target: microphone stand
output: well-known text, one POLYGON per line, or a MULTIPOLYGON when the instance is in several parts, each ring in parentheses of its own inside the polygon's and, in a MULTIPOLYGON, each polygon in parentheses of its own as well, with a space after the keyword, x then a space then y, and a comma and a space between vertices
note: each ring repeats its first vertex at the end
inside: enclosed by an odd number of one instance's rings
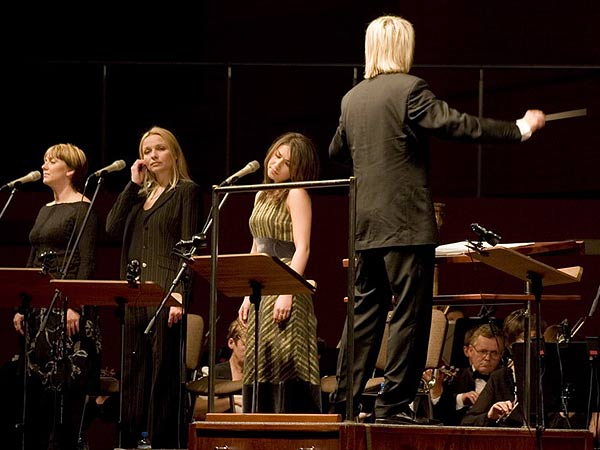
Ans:
MULTIPOLYGON (((95 192, 85 215, 74 244, 68 257, 62 268, 60 269, 61 279, 65 279, 70 265, 88 220, 98 193, 102 179, 102 177, 99 177, 95 192)), ((60 291, 56 290, 52 301, 42 321, 35 340, 45 328, 47 322, 54 304, 60 293, 60 291)))
MULTIPOLYGON (((211 207, 209 211, 207 220, 200 234, 201 236, 205 236, 213 221, 213 208, 211 204, 211 207)), ((221 201, 218 206, 218 210, 220 211, 227 199, 229 195, 229 193, 225 193, 222 200, 221 201)))
MULTIPOLYGON (((29 318, 31 297, 26 294, 22 294, 22 304, 20 310, 24 317, 23 320, 24 327, 23 354, 22 384, 23 382, 22 400, 21 422, 14 427, 21 432, 21 446, 22 450, 26 450, 26 444, 25 435, 27 430, 25 426, 26 422, 27 400, 28 396, 27 395, 27 372, 29 365, 29 328, 28 324, 29 318)), ((48 274, 48 263, 49 259, 47 254, 42 265, 42 274, 48 274)), ((38 337, 37 333, 31 346, 35 347, 35 343, 38 337)), ((50 305, 53 304, 57 296, 57 290, 50 305)))
MULTIPOLYGON (((206 247, 206 234, 213 222, 212 215, 213 208, 211 207, 208 217, 200 233, 194 234, 189 241, 182 240, 178 242, 172 252, 183 260, 178 271, 171 284, 169 289, 165 295, 147 326, 143 334, 147 336, 152 332, 157 319, 163 309, 177 286, 183 279, 189 278, 184 276, 188 267, 188 263, 198 249, 206 247), (191 246, 188 250, 184 252, 179 247, 191 246)), ((183 301, 184 315, 180 332, 180 354, 181 374, 185 369, 186 335, 187 331, 185 314, 188 310, 188 304, 189 286, 183 288, 183 301)), ((180 388, 179 397, 179 424, 178 429, 181 433, 182 423, 182 403, 183 393, 180 388)), ((219 204, 218 209, 220 210, 227 198, 228 192, 219 204)), ((209 361, 209 377, 213 364, 209 361)), ((186 380, 182 375, 181 380, 186 380)))
MULTIPOLYGON (((93 196, 91 200, 74 243, 66 261, 61 269, 61 279, 65 279, 69 268, 87 223, 98 193, 103 179, 101 174, 98 179, 98 182, 93 196)), ((55 302, 60 296, 60 290, 55 290, 54 296, 45 316, 42 321, 39 329, 33 344, 34 345, 41 332, 45 329, 47 322, 49 318, 55 302)), ((68 299, 65 298, 63 304, 63 308, 65 312, 64 317, 64 325, 65 332, 62 338, 66 341, 67 337, 66 328, 67 315, 66 312, 68 308, 68 299)), ((61 389, 60 398, 60 417, 64 417, 64 390, 61 389)), ((85 402, 82 411, 82 415, 85 414, 85 402)), ((66 357, 63 353, 62 358, 63 364, 66 357)), ((56 418, 53 422, 53 429, 56 425, 56 418)), ((62 344, 64 350, 66 347, 66 342, 62 344)), ((89 182, 91 177, 87 177, 89 182)), ((80 435, 78 439, 82 439, 80 435)), ((64 368, 63 369, 63 373, 65 373, 64 368)))
MULTIPOLYGON (((183 259, 184 259, 176 276, 172 282, 169 290, 161 302, 155 313, 146 328, 143 334, 147 335, 151 333, 153 327, 157 317, 164 307, 169 298, 180 281, 187 266, 187 263, 199 248, 203 248, 206 247, 206 233, 212 224, 212 206, 207 220, 200 233, 194 235, 190 241, 181 241, 176 244, 176 247, 173 251, 176 255, 183 259), (183 252, 177 248, 179 246, 185 246, 186 244, 192 246, 188 252, 183 252)), ((228 194, 227 192, 218 207, 219 211, 227 199, 228 194)))
POLYGON ((600 296, 600 285, 593 301, 587 316, 580 317, 570 330, 568 337, 569 341, 574 337, 583 326, 588 318, 591 318, 594 314, 597 307, 600 296))
POLYGON ((144 332, 145 335, 149 335, 154 327, 156 320, 158 316, 164 308, 171 295, 181 280, 188 266, 186 261, 190 261, 197 248, 194 244, 189 251, 184 253, 176 248, 171 252, 185 260, 181 264, 177 274, 173 280, 169 289, 165 295, 156 311, 147 326, 144 332))
MULTIPOLYGON (((212 206, 207 220, 200 233, 194 235, 190 241, 186 241, 182 240, 178 242, 172 252, 181 258, 184 259, 176 276, 172 282, 169 290, 161 302, 155 313, 148 324, 144 332, 145 335, 149 335, 152 331, 157 317, 165 306, 169 298, 180 281, 187 267, 187 263, 199 248, 203 248, 206 247, 206 233, 212 224, 212 206), (186 245, 191 245, 190 251, 183 252, 177 248, 186 245)), ((227 199, 228 193, 227 193, 219 205, 219 211, 227 199)))
POLYGON ((76 239, 68 259, 63 266, 62 273, 62 280, 66 277, 67 272, 80 240, 88 220, 94 204, 103 179, 102 174, 98 178, 98 183, 97 183, 95 191, 85 215, 82 224, 80 228, 76 239))
POLYGON ((191 247, 185 252, 178 248, 182 243, 178 243, 172 252, 183 260, 178 271, 165 295, 148 324, 143 334, 149 336, 154 328, 156 321, 178 284, 184 279, 182 294, 182 306, 184 313, 181 323, 179 340, 180 368, 179 372, 180 380, 180 387, 178 393, 178 441, 181 445, 181 437, 183 433, 182 426, 184 422, 183 418, 187 416, 187 407, 185 413, 183 410, 183 385, 185 381, 185 366, 186 350, 187 322, 185 314, 188 310, 188 297, 190 293, 189 273, 187 275, 188 263, 192 258, 198 248, 206 247, 206 244, 204 235, 194 235, 190 242, 191 247))
POLYGON ((5 204, 1 212, 0 213, 0 219, 1 219, 5 212, 13 197, 17 190, 17 186, 15 186, 12 190, 10 195, 5 204))
MULTIPOLYGON (((214 332, 211 336, 211 328, 209 325, 209 331, 207 334, 208 338, 209 356, 208 365, 209 371, 208 378, 209 382, 208 395, 208 412, 212 412, 214 405, 214 383, 215 377, 214 368, 216 357, 216 346, 214 332)), ((213 222, 213 217, 216 215, 213 207, 214 200, 210 208, 207 220, 202 230, 202 233, 206 234, 213 222)), ((217 212, 219 212, 225 203, 230 193, 226 192, 217 207, 217 212)), ((212 320, 214 312, 210 312, 209 315, 209 322, 212 320)), ((213 330, 219 317, 216 317, 212 330, 213 330)), ((213 308, 211 304, 211 311, 213 311, 213 308)), ((213 231, 213 237, 216 236, 213 231)))

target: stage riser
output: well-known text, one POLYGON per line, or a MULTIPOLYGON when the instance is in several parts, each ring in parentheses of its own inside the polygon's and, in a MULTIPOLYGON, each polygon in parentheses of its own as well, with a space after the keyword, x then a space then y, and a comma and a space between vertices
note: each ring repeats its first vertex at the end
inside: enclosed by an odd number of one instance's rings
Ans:
MULTIPOLYGON (((346 422, 335 424, 311 423, 275 423, 271 422, 257 423, 196 422, 190 425, 189 450, 300 450, 304 449, 317 450, 427 450, 435 449, 462 450, 489 450, 497 448, 504 450, 534 450, 539 448, 534 430, 502 428, 430 427, 422 427, 358 424, 346 422)), ((544 450, 593 450, 591 433, 584 430, 547 430, 543 433, 541 445, 544 450)))
POLYGON ((344 444, 356 450, 382 450, 386 449, 403 450, 429 450, 434 449, 459 450, 490 450, 494 449, 511 450, 533 450, 540 448, 547 450, 593 450, 591 434, 584 431, 571 431, 547 430, 542 437, 542 446, 538 447, 535 432, 521 429, 503 428, 424 427, 383 426, 368 426, 348 427, 341 433, 346 435, 344 444))

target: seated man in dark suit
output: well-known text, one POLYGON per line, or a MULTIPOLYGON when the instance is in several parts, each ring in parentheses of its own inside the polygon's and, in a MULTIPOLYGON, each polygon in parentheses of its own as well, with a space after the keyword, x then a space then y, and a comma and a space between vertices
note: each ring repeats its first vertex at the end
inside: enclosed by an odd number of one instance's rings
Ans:
MULTIPOLYGON (((507 365, 494 372, 476 402, 462 420, 461 425, 470 426, 494 426, 519 427, 534 424, 537 398, 536 394, 538 379, 537 372, 532 368, 529 397, 531 416, 527 421, 523 412, 523 405, 525 397, 525 350, 524 346, 526 310, 516 310, 505 319, 503 331, 506 337, 507 346, 512 356, 507 365)), ((571 410, 563 411, 565 404, 561 397, 562 389, 559 378, 571 379, 570 375, 577 373, 583 381, 587 378, 585 363, 587 359, 585 343, 572 343, 581 344, 571 348, 578 352, 570 352, 566 345, 562 350, 553 344, 545 347, 542 385, 544 393, 543 398, 543 422, 546 428, 587 428, 585 414, 571 410), (563 359, 560 378, 552 375, 559 366, 556 351, 561 354, 559 359, 563 359)), ((533 314, 530 319, 532 340, 536 339, 535 330, 536 318, 533 314)), ((585 409, 583 402, 579 401, 578 411, 585 409)), ((578 387, 582 387, 584 383, 580 383, 578 387)))
POLYGON ((459 425, 463 417, 471 406, 475 403, 486 383, 491 373, 499 367, 503 350, 503 339, 499 332, 487 324, 483 324, 468 332, 465 336, 464 351, 469 361, 469 367, 460 368, 456 374, 450 377, 438 374, 435 384, 430 390, 430 396, 433 406, 434 417, 445 425, 459 425))

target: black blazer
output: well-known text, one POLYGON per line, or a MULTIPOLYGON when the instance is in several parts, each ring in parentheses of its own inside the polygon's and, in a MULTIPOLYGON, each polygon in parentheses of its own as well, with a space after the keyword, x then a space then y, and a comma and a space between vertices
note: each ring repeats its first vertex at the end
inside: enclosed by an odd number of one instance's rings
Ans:
POLYGON ((141 281, 153 281, 161 286, 165 290, 169 288, 180 266, 181 260, 171 252, 180 239, 190 239, 197 229, 199 215, 202 209, 199 185, 189 181, 181 181, 174 189, 165 191, 159 198, 145 217, 142 230, 134 230, 135 218, 142 208, 146 198, 138 193, 140 188, 136 183, 129 182, 114 204, 108 215, 106 223, 106 232, 113 237, 122 236, 123 241, 120 272, 122 280, 126 277, 128 248, 133 232, 141 233, 144 245, 140 263, 142 267, 141 274, 141 281))
POLYGON ((501 367, 492 373, 485 387, 474 404, 467 412, 461 422, 462 426, 501 426, 520 427, 523 423, 523 413, 520 402, 516 407, 514 411, 510 414, 505 422, 501 424, 496 424, 496 421, 488 419, 487 413, 494 403, 501 401, 515 401, 515 386, 512 369, 505 367, 501 367))
POLYGON ((364 80, 349 91, 342 99, 339 125, 329 148, 330 157, 343 162, 352 162, 357 184, 357 211, 356 250, 385 247, 415 245, 437 245, 438 232, 429 184, 429 163, 428 136, 473 142, 520 141, 521 134, 515 122, 482 119, 455 111, 432 93, 424 80, 406 73, 379 74, 374 79, 364 80))
POLYGON ((435 418, 441 420, 443 424, 452 426, 459 425, 470 406, 464 406, 461 410, 456 410, 456 398, 457 394, 474 391, 476 387, 472 369, 470 368, 461 368, 455 376, 449 379, 445 379, 443 383, 443 391, 439 401, 434 405, 433 409, 435 418))

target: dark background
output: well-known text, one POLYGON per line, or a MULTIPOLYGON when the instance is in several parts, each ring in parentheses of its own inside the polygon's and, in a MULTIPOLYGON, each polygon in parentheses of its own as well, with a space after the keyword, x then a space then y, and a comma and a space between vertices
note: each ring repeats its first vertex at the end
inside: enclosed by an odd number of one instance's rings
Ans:
MULTIPOLYGON (((435 93, 463 112, 510 120, 520 118, 527 108, 539 108, 548 113, 587 108, 587 116, 553 122, 526 144, 476 146, 432 140, 432 184, 435 200, 445 204, 441 234, 443 244, 473 238, 468 224, 476 221, 501 233, 504 243, 576 239, 585 241, 586 255, 540 257, 554 267, 581 265, 585 269, 581 283, 546 288, 546 293, 579 294, 581 302, 543 304, 544 319, 551 324, 567 318, 571 323, 588 312, 600 280, 600 113, 600 43, 598 2, 594 0, 568 2, 455 2, 436 0, 431 2, 353 1, 312 1, 204 2, 141 7, 133 12, 104 4, 86 4, 85 11, 56 5, 7 12, 4 33, 2 94, 4 114, 2 184, 40 168, 44 151, 56 142, 73 142, 87 153, 91 172, 122 158, 130 165, 136 158, 140 135, 154 124, 171 129, 181 142, 194 178, 205 191, 205 216, 209 210, 211 187, 256 158, 262 165, 267 148, 277 135, 293 129, 314 138, 322 159, 322 179, 346 178, 350 172, 327 162, 327 147, 337 124, 341 96, 362 78, 364 30, 369 21, 384 13, 400 14, 414 23, 417 40, 413 73, 426 79, 435 93)), ((315 304, 321 336, 331 348, 337 344, 345 316, 346 274, 340 261, 347 256, 348 220, 346 189, 311 190, 314 204, 313 248, 306 276, 318 282, 315 304)), ((51 200, 51 193, 41 182, 21 185, 0 221, 0 266, 24 267, 29 249, 28 234, 40 206, 51 200)), ((523 293, 522 281, 478 264, 440 267, 439 293, 476 292, 523 293)), ((231 195, 221 211, 219 253, 246 253, 252 245, 247 223, 251 207, 251 194, 231 195)), ((120 243, 102 235, 99 242, 96 279, 117 279, 120 243)), ((113 307, 103 307, 104 366, 118 368, 119 336, 113 307)), ((128 178, 128 169, 107 175, 94 204, 102 221, 128 178)), ((1 362, 19 351, 11 320, 14 299, 4 299, 0 311, 1 362)), ((241 299, 218 298, 217 344, 224 343, 227 324, 234 318, 241 299)), ((208 317, 209 283, 197 278, 191 310, 208 317)), ((584 326, 581 335, 598 335, 598 314, 584 326)), ((262 169, 237 183, 259 183, 262 169)), ((0 191, 0 205, 5 206, 11 191, 0 191)), ((503 306, 496 311, 499 318, 515 307, 503 306)), ((467 307, 467 315, 476 315, 480 306, 467 307)))

